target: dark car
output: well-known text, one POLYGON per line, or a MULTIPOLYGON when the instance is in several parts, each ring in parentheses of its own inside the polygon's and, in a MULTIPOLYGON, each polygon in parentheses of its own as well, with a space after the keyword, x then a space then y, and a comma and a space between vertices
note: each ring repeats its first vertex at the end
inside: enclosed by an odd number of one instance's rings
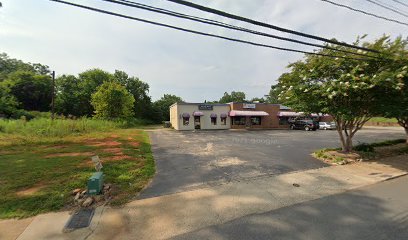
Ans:
POLYGON ((290 128, 290 129, 294 130, 295 129, 302 129, 308 131, 313 130, 311 131, 315 131, 319 128, 318 123, 311 120, 298 120, 291 123, 290 128))

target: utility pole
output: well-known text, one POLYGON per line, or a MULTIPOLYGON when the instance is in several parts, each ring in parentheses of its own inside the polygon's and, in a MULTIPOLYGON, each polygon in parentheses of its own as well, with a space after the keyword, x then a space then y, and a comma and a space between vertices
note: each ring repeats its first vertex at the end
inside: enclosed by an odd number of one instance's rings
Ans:
POLYGON ((51 115, 51 119, 54 120, 54 116, 55 112, 54 108, 55 104, 55 71, 52 71, 52 101, 51 106, 52 110, 51 108, 52 113, 51 115))

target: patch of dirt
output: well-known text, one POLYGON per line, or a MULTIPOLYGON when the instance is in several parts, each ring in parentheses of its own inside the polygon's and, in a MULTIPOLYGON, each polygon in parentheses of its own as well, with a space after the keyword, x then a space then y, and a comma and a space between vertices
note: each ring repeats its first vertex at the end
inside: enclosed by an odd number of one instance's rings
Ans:
POLYGON ((120 148, 106 148, 108 149, 103 149, 102 151, 107 153, 111 153, 117 155, 123 155, 122 149, 120 148))
POLYGON ((130 145, 137 148, 138 147, 140 146, 140 142, 136 142, 132 141, 133 142, 129 142, 129 146, 130 145))
POLYGON ((45 187, 45 184, 38 184, 36 185, 26 189, 21 190, 16 192, 16 195, 22 197, 27 196, 31 196, 33 195, 45 187))
POLYGON ((90 144, 87 146, 102 147, 113 147, 120 146, 121 144, 120 142, 112 140, 106 140, 102 141, 97 141, 90 144))
POLYGON ((319 154, 313 153, 312 156, 329 164, 334 165, 342 165, 355 162, 361 161, 362 157, 357 153, 353 152, 349 153, 346 153, 338 151, 326 151, 328 152, 324 152, 324 154, 319 156, 319 154))
POLYGON ((65 145, 54 145, 50 146, 41 146, 40 148, 55 149, 60 149, 67 148, 67 146, 65 145))
POLYGON ((120 137, 116 134, 113 134, 109 137, 116 138, 120 137))
POLYGON ((6 155, 11 154, 14 152, 12 151, 0 151, 0 155, 6 155))
POLYGON ((45 158, 60 157, 67 157, 84 156, 91 156, 96 155, 92 152, 72 152, 68 153, 58 153, 46 155, 45 158))
POLYGON ((118 156, 109 157, 102 160, 111 161, 116 161, 121 160, 130 159, 133 157, 126 155, 116 155, 118 156))
POLYGON ((353 153, 345 153, 337 151, 328 151, 327 154, 331 154, 329 155, 336 157, 340 157, 348 160, 355 161, 361 158, 361 156, 357 153, 351 152, 353 153))

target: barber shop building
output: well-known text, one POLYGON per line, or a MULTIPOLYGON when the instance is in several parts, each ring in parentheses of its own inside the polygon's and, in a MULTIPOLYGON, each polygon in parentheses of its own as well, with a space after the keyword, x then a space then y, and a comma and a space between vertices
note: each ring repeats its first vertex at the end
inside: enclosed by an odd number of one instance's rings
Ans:
MULTIPOLYGON (((290 121, 296 118, 302 117, 302 113, 297 113, 292 111, 288 108, 279 104, 253 103, 234 103, 222 104, 192 103, 175 103, 170 108, 170 121, 173 128, 177 130, 212 129, 283 129, 289 128, 290 121)), ((315 115, 313 119, 319 122, 319 118, 323 118, 323 116, 315 115)), ((307 117, 313 118, 310 116, 304 116, 307 117)))

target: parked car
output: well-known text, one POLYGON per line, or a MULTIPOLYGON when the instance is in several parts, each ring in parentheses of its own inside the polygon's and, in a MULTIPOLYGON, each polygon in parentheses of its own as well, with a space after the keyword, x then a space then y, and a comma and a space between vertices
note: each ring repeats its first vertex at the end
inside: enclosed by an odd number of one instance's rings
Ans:
POLYGON ((335 122, 319 122, 319 129, 328 130, 332 130, 336 129, 336 126, 335 122))
POLYGON ((318 128, 318 124, 312 120, 297 120, 290 124, 290 129, 294 130, 295 129, 303 129, 307 131, 311 130, 316 131, 318 128))

